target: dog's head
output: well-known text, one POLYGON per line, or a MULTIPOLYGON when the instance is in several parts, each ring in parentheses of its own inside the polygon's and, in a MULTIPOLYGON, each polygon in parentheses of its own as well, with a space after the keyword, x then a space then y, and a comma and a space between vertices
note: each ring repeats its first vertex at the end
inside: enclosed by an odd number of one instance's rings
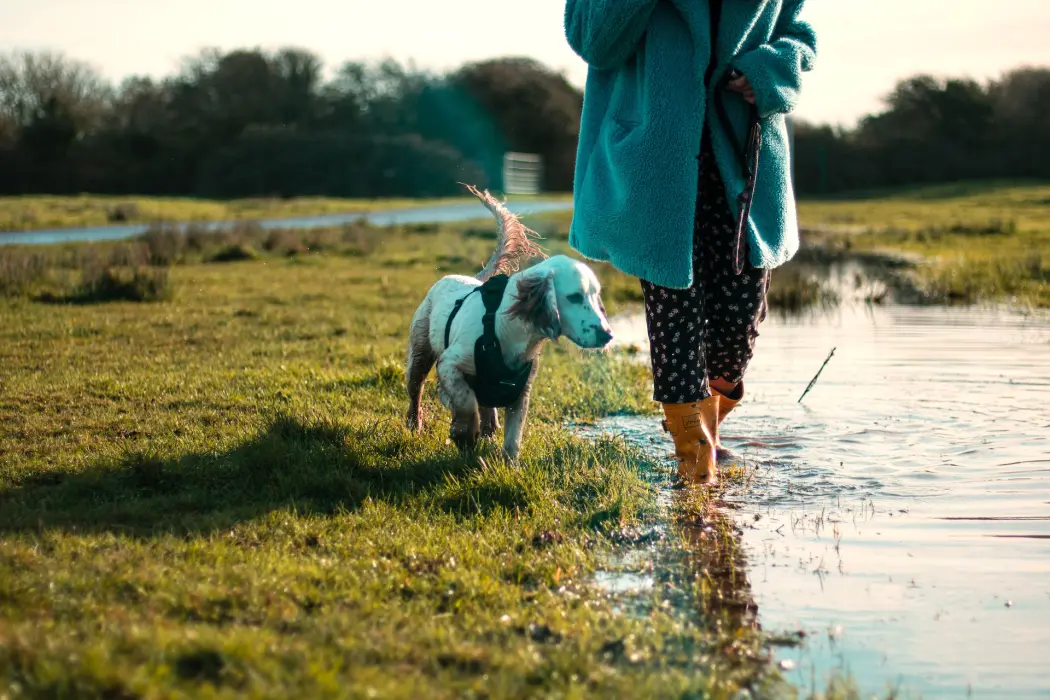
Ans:
POLYGON ((601 288, 597 277, 588 266, 565 256, 555 256, 518 275, 516 298, 508 312, 531 324, 541 335, 554 340, 563 335, 580 347, 593 349, 606 347, 612 339, 611 329, 600 296, 601 288))

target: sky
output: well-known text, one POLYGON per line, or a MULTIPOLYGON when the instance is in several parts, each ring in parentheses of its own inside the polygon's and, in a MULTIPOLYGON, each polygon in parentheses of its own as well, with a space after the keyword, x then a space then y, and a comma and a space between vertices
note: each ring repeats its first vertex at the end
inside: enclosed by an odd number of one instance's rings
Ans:
MULTIPOLYGON (((528 55, 564 73, 570 82, 583 87, 587 67, 566 45, 562 24, 564 2, 560 0, 147 0, 0 0, 0 49, 52 49, 89 63, 116 82, 130 74, 161 76, 177 71, 181 59, 206 47, 272 49, 290 45, 313 50, 331 70, 344 61, 390 57, 433 69, 451 69, 466 61, 510 55, 528 55)), ((1020 65, 1050 66, 1050 0, 808 0, 804 13, 817 30, 820 46, 816 69, 807 76, 798 116, 810 121, 846 125, 875 110, 898 79, 921 72, 942 76, 970 76, 984 81, 1020 65)))

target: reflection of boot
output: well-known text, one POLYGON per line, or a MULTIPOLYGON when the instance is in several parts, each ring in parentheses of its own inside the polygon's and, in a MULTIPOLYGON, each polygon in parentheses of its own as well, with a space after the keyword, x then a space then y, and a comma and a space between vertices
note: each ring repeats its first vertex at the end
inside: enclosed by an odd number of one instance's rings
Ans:
POLYGON ((679 521, 678 532, 691 554, 688 560, 698 575, 701 582, 696 591, 701 612, 713 619, 726 618, 729 630, 743 629, 760 630, 757 614, 758 610, 747 574, 747 560, 742 545, 740 531, 735 528, 732 517, 717 505, 713 498, 709 498, 701 505, 697 498, 682 491, 672 493, 674 511, 687 516, 679 521))
MULTIPOLYGON (((744 396, 744 384, 742 380, 731 393, 727 395, 717 391, 712 386, 712 391, 716 393, 719 397, 717 422, 719 428, 729 413, 737 406, 744 396)), ((731 459, 735 456, 728 449, 724 448, 720 440, 720 436, 716 433, 716 447, 719 459, 723 459, 727 458, 731 459)))
POLYGON ((681 404, 663 404, 665 419, 663 424, 665 430, 671 434, 674 442, 679 476, 683 481, 700 484, 717 484, 717 459, 716 452, 719 394, 715 393, 704 401, 681 404))

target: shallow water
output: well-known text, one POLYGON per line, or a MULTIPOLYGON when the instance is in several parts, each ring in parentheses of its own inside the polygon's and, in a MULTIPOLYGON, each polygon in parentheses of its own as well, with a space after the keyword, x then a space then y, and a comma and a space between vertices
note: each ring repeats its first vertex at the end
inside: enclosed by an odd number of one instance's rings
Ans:
MULTIPOLYGON (((985 310, 926 307, 846 305, 839 310, 804 319, 769 318, 761 329, 757 354, 747 379, 748 398, 725 425, 724 442, 757 469, 750 487, 729 489, 726 500, 735 506, 759 623, 765 630, 806 632, 802 648, 777 648, 777 658, 795 663, 786 675, 803 688, 823 688, 825 676, 837 668, 850 672, 868 697, 893 687, 929 698, 1050 698, 1050 391, 1050 321, 985 310), (836 353, 802 404, 797 399, 834 346, 836 353)), ((660 451, 669 449, 652 418, 614 418, 603 426, 647 446, 655 436, 660 451)), ((617 343, 646 347, 644 319, 637 315, 616 320, 617 343)))
MULTIPOLYGON (((488 217, 488 213, 477 202, 464 202, 412 208, 401 208, 359 213, 266 219, 256 222, 264 229, 306 229, 339 226, 364 220, 375 226, 459 222, 488 217)), ((142 234, 149 226, 145 224, 132 224, 60 229, 52 229, 22 232, 0 232, 0 244, 49 244, 69 242, 85 242, 127 239, 142 234)), ((526 215, 568 210, 572 208, 572 201, 538 200, 506 203, 509 208, 518 215, 526 215)), ((216 231, 244 224, 236 221, 215 221, 211 222, 193 222, 197 226, 216 231)))

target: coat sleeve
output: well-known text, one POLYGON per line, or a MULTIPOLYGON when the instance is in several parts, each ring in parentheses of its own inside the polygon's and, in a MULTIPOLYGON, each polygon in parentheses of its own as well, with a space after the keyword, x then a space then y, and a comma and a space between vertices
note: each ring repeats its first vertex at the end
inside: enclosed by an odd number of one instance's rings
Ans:
POLYGON ((626 62, 635 51, 645 32, 651 14, 658 0, 567 0, 564 20, 566 37, 571 48, 592 67, 598 69, 616 68, 626 62))
POLYGON ((747 77, 755 92, 756 104, 762 118, 777 113, 789 113, 794 109, 801 91, 802 73, 812 70, 816 55, 816 35, 811 25, 799 18, 805 0, 786 0, 770 41, 752 50, 742 53, 733 60, 732 65, 747 77))

